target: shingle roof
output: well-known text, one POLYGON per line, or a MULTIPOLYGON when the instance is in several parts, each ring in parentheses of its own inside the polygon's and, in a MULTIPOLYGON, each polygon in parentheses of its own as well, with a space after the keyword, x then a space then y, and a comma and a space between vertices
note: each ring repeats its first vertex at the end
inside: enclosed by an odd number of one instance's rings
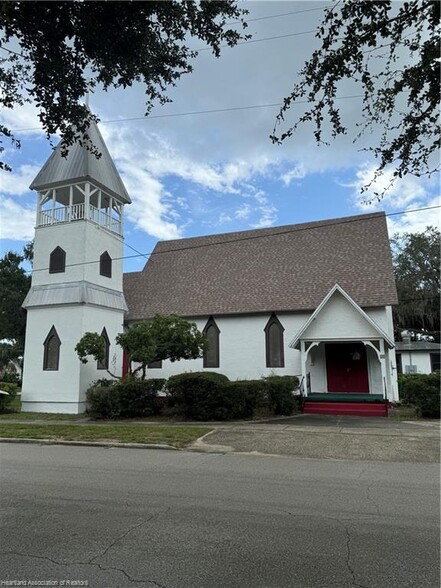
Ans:
POLYGON ((88 130, 88 134, 93 144, 102 155, 99 159, 84 146, 77 142, 70 146, 66 157, 61 156, 61 141, 57 146, 32 183, 29 189, 41 190, 63 184, 82 181, 88 179, 125 203, 131 203, 130 198, 106 146, 96 123, 92 121, 88 130))
POLYGON ((142 272, 124 274, 124 292, 129 308, 128 320, 149 318, 156 314, 176 314, 189 317, 202 315, 311 310, 316 308, 331 288, 337 283, 362 307, 397 304, 397 298, 386 221, 384 212, 302 224, 169 241, 159 242, 142 272))
POLYGON ((400 352, 405 351, 440 351, 441 347, 440 343, 421 341, 413 341, 409 343, 401 342, 395 342, 396 351, 400 352))

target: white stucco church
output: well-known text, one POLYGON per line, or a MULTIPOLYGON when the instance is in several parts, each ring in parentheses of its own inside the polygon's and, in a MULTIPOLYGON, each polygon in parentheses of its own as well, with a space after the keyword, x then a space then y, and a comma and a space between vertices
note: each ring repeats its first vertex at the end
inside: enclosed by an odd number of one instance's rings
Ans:
POLYGON ((204 358, 174 362, 167 361, 149 366, 148 377, 165 377, 186 371, 216 371, 234 379, 253 379, 272 374, 299 376, 307 411, 352 414, 385 414, 386 402, 398 400, 392 309, 397 300, 385 215, 378 213, 287 226, 159 242, 143 271, 122 275, 124 206, 131 202, 96 125, 92 124, 89 134, 103 156, 97 160, 84 146, 74 145, 64 159, 58 146, 30 186, 38 193, 32 286, 23 304, 28 314, 22 395, 23 411, 80 413, 85 410, 85 391, 94 380, 106 376, 106 366, 119 375, 124 372, 123 353, 115 344, 115 336, 131 323, 161 314, 176 314, 191 320, 207 335, 210 347, 204 358), (86 331, 100 332, 106 344, 106 359, 102 366, 92 361, 81 365, 73 348, 86 331))

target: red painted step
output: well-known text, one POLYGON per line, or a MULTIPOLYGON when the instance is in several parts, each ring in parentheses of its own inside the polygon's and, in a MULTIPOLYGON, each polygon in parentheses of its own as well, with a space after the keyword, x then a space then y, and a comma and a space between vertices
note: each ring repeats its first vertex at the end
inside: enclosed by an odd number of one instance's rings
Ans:
POLYGON ((342 415, 365 416, 388 417, 387 404, 383 403, 342 402, 309 402, 306 400, 302 411, 307 414, 331 414, 342 415))

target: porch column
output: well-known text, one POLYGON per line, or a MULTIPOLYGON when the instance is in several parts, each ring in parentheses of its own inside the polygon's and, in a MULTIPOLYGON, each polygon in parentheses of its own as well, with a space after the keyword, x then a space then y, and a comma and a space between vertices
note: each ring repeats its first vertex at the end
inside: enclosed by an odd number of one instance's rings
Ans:
POLYGON ((382 381, 383 395, 386 401, 389 399, 388 388, 388 384, 386 366, 386 359, 384 341, 382 338, 379 342, 380 346, 380 352, 379 356, 381 369, 382 381))
POLYGON ((301 368, 302 380, 303 392, 306 397, 308 394, 307 384, 306 377, 307 377, 306 372, 306 361, 305 342, 302 338, 300 341, 301 361, 301 368))

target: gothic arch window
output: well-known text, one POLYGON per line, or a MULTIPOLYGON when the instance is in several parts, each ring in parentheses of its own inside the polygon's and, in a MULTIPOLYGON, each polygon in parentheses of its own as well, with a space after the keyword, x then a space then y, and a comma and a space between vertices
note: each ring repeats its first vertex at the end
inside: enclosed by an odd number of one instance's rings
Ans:
POLYGON ((49 265, 49 273, 61 273, 65 272, 66 258, 66 253, 61 247, 57 246, 50 254, 49 265))
POLYGON ((61 342, 54 326, 52 326, 44 342, 44 351, 43 370, 48 371, 57 371, 59 368, 59 359, 61 342))
POLYGON ((274 312, 270 318, 265 328, 266 356, 266 367, 284 367, 284 343, 283 338, 284 328, 274 312))
POLYGON ((107 370, 109 367, 110 342, 110 341, 105 328, 103 328, 101 335, 102 338, 104 342, 104 350, 105 352, 103 361, 98 361, 97 364, 97 369, 100 370, 107 370))
POLYGON ((212 315, 207 322, 204 328, 203 332, 207 339, 208 343, 208 347, 203 357, 203 368, 215 368, 220 366, 219 339, 220 331, 212 315))
POLYGON ((112 277, 112 260, 108 252, 106 250, 100 257, 100 275, 110 278, 112 277))

